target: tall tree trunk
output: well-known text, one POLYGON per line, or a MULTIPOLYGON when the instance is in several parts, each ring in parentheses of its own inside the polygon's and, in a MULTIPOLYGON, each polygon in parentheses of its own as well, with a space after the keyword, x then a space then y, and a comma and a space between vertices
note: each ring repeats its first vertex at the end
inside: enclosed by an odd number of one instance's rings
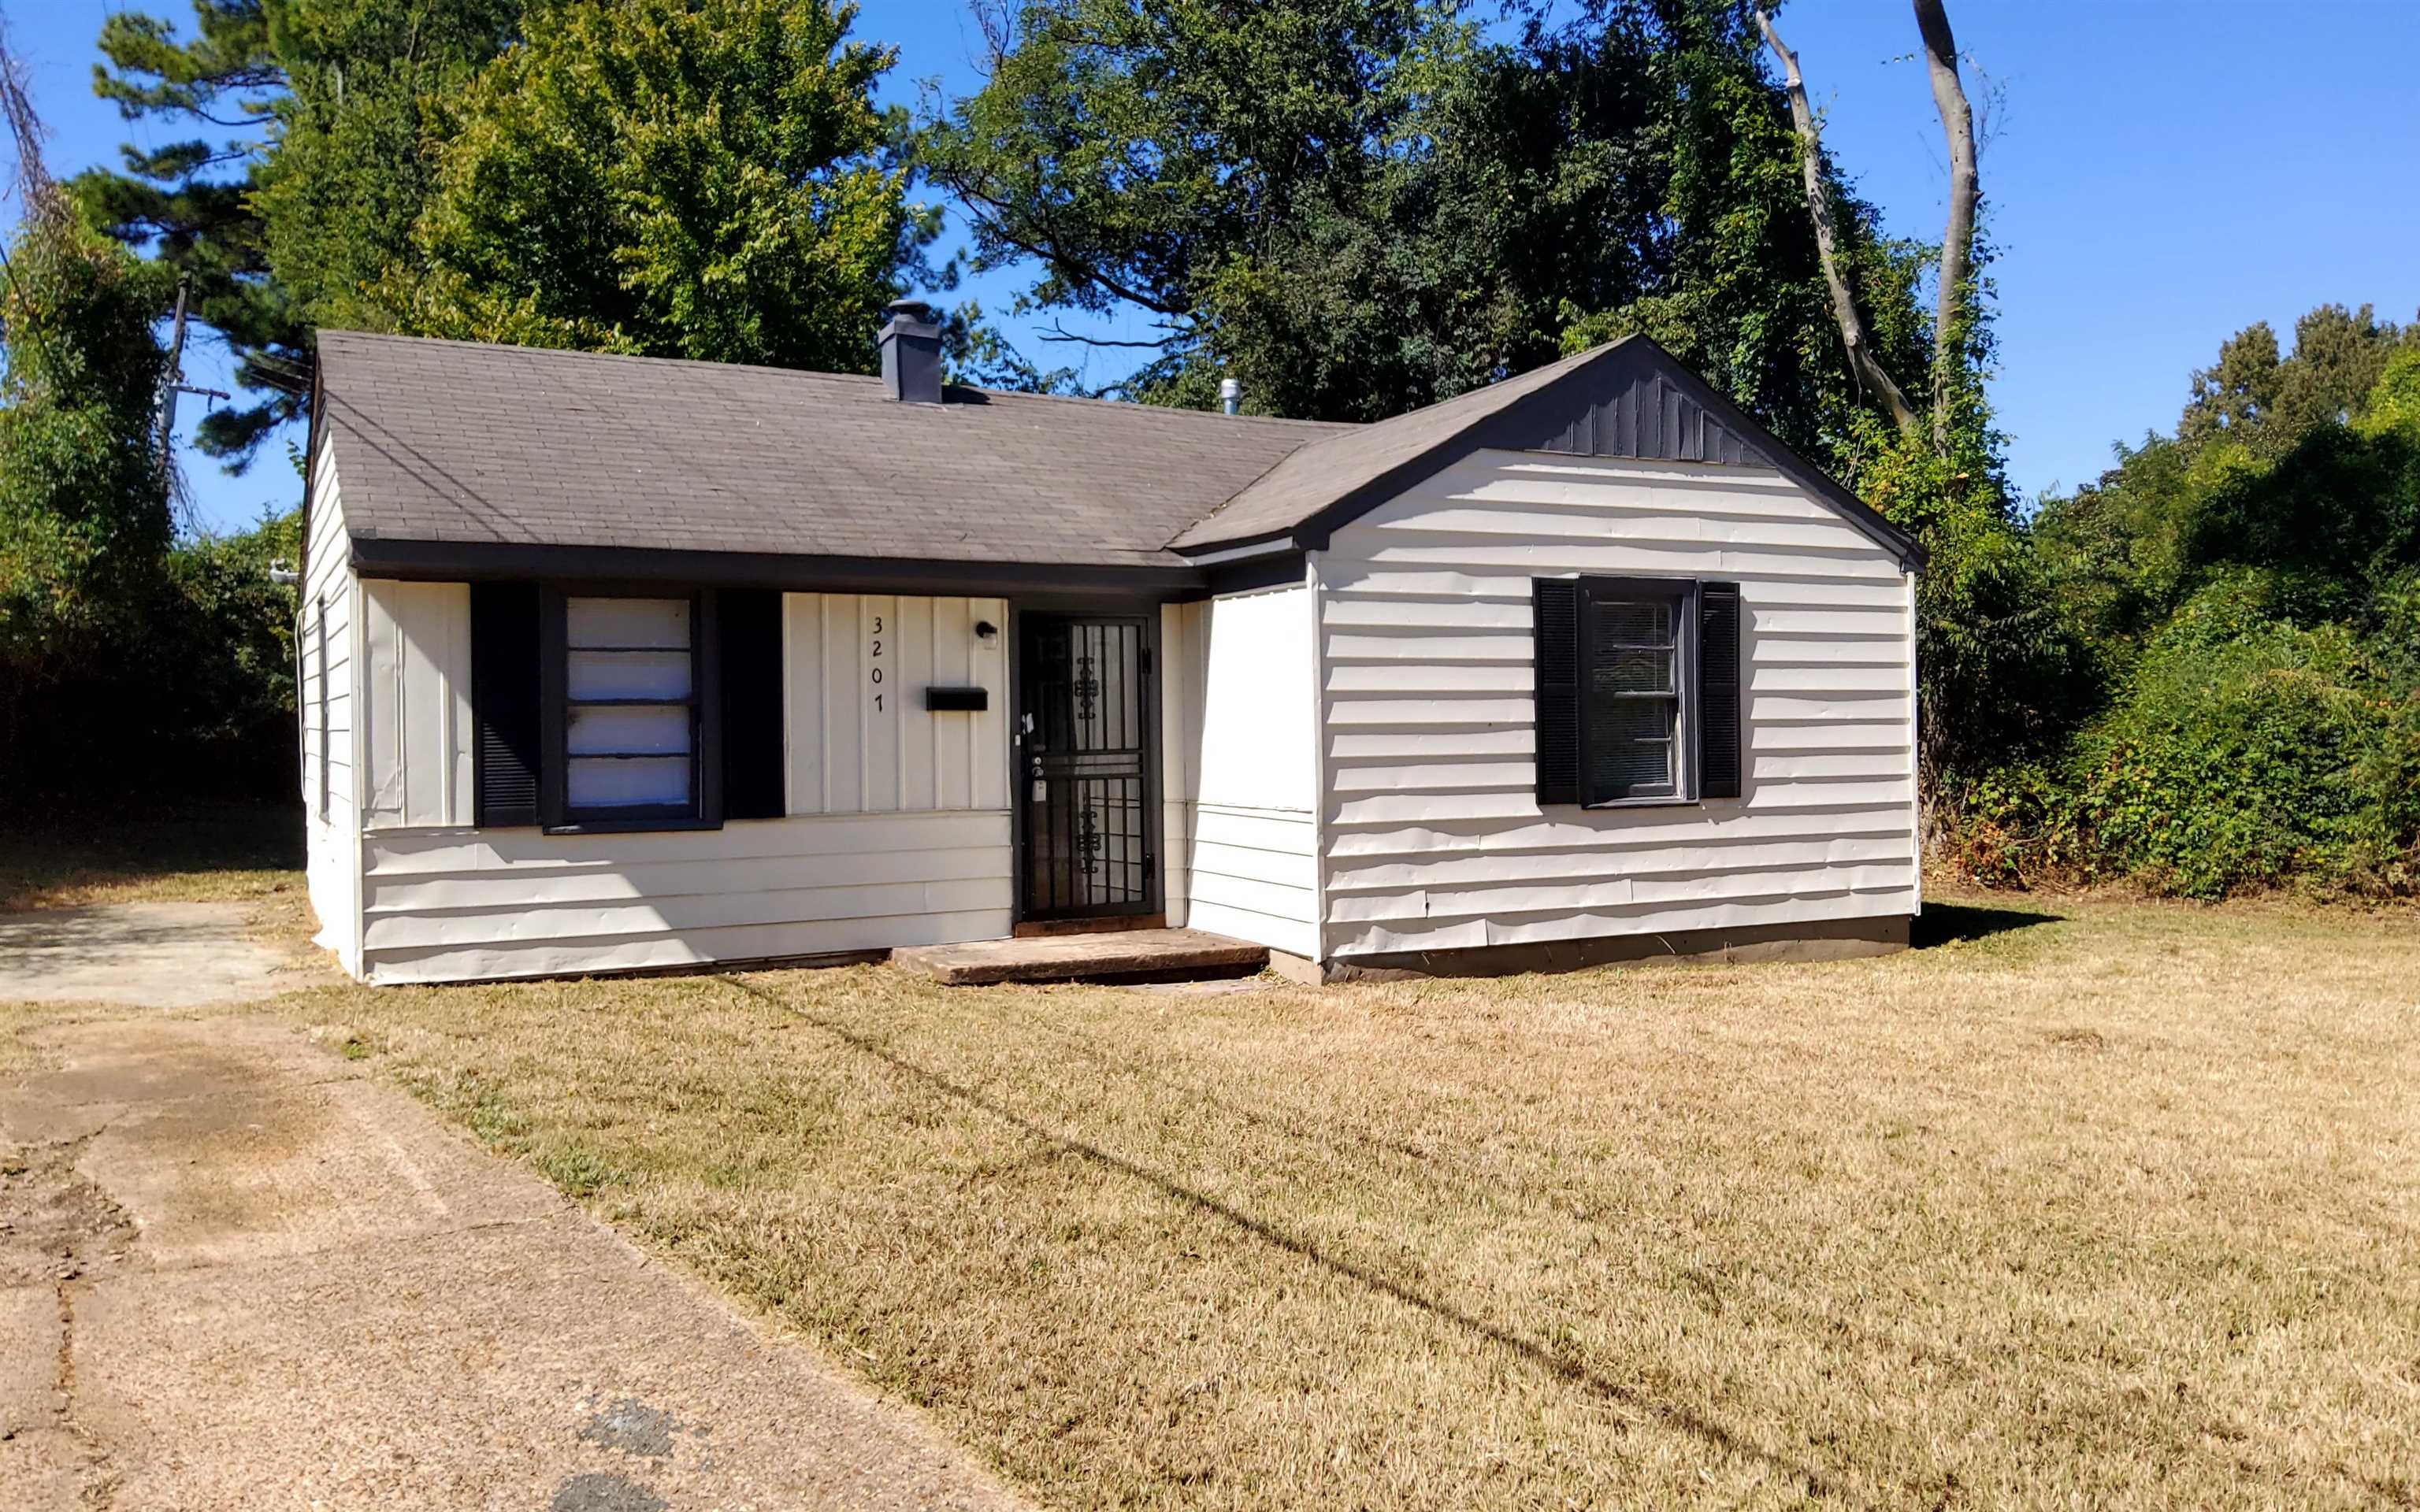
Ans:
POLYGON ((1764 40, 1782 65, 1792 118, 1801 140, 1803 180, 1821 263, 1854 378, 1865 391, 1889 412, 1900 431, 1913 434, 1920 429, 1923 421, 1907 397, 1874 357, 1852 290, 1840 268, 1836 227, 1828 189, 1823 178, 1820 132, 1807 100, 1796 55, 1785 46, 1761 5, 1752 11, 1764 40))
POLYGON ((1932 401, 1932 427, 1936 448, 1947 447, 1951 403, 1964 356, 1974 236, 1979 193, 1973 115, 1959 72, 1955 40, 1942 0, 1914 0, 1914 8, 1925 50, 1934 99, 1945 130, 1950 175, 1949 205, 1939 269, 1932 401))

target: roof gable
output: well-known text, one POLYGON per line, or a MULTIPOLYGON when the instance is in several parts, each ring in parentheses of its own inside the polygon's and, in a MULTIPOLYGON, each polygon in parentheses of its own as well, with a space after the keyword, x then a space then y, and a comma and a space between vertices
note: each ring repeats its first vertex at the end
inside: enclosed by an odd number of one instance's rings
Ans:
POLYGON ((1922 562, 1918 546, 1645 337, 1630 337, 1383 423, 1359 426, 1249 418, 1128 404, 953 388, 944 405, 899 404, 872 378, 323 331, 313 443, 337 446, 354 548, 377 539, 443 563, 478 553, 718 552, 737 562, 799 559, 998 564, 1165 574, 1194 579, 1227 563, 1326 545, 1329 532, 1475 451, 1494 449, 1772 468, 1837 509, 1909 564, 1922 562))
POLYGON ((1921 565, 1925 553, 1913 537, 1864 503, 1649 339, 1636 334, 1436 405, 1304 445, 1171 544, 1180 552, 1200 556, 1265 544, 1322 548, 1332 531, 1476 451, 1501 450, 1770 468, 1833 506, 1909 565, 1921 565))

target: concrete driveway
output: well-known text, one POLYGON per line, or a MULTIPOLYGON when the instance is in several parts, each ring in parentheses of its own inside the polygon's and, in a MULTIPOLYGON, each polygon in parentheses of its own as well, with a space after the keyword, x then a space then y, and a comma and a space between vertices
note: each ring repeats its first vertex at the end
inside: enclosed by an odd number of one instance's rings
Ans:
POLYGON ((0 1001, 102 1001, 153 1008, 178 1008, 266 997, 298 983, 277 980, 282 964, 277 951, 247 936, 245 910, 239 903, 143 903, 0 913, 0 1001))
POLYGON ((514 1508, 564 1512, 666 1512, 694 1508, 1003 1508, 1023 1504, 910 1410, 883 1400, 619 1239, 532 1176, 478 1149, 416 1103, 273 1021, 240 1016, 181 1022, 155 1016, 54 1026, 34 1035, 50 1064, 0 1088, 0 1484, 9 1509, 514 1508))

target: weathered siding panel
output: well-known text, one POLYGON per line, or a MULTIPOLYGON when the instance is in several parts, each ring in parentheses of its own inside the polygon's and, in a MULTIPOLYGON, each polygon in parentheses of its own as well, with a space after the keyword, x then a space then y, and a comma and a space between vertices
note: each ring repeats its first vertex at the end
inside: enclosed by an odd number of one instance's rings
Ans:
POLYGON ((456 825, 472 823, 473 795, 471 690, 471 612, 469 585, 365 579, 363 587, 365 672, 361 713, 366 777, 364 822, 367 827, 456 825))
POLYGON ((1319 601, 1322 946, 1336 957, 1758 924, 1784 924, 1910 913, 1917 907, 1912 586, 1891 553, 1825 503, 1770 470, 1481 452, 1341 530, 1313 562, 1319 601), (1744 795, 1689 805, 1596 810, 1535 803, 1530 579, 1584 574, 1682 576, 1740 582, 1744 605, 1744 795))
POLYGON ((1187 927, 1189 918, 1190 854, 1198 782, 1200 693, 1207 609, 1206 603, 1164 605, 1160 612, 1159 684, 1161 741, 1159 783, 1162 810, 1162 883, 1164 913, 1171 927, 1187 927))
POLYGON ((1008 806, 1007 617, 1002 600, 794 594, 784 595, 789 811, 796 814, 1005 810, 1008 806), (925 690, 932 686, 980 687, 988 690, 987 709, 979 713, 933 713, 924 707, 925 690), (1000 631, 987 640, 976 638, 973 625, 987 622, 1000 631))
POLYGON ((336 455, 325 438, 314 460, 304 580, 300 592, 298 702, 302 732, 302 800, 306 810, 306 878, 312 903, 320 924, 317 943, 336 952, 347 970, 358 974, 361 953, 358 747, 353 692, 359 647, 359 585, 349 567, 349 545, 344 522, 336 455))
POLYGON ((1169 869, 1171 917, 1201 929, 1251 940, 1308 957, 1317 955, 1315 700, 1311 590, 1304 584, 1171 608, 1163 617, 1163 696, 1175 713, 1165 719, 1166 845, 1184 859, 1169 869))
POLYGON ((549 975, 772 958, 998 937, 1011 927, 1010 836, 1006 812, 928 812, 734 822, 721 830, 550 837, 534 830, 394 830, 373 833, 365 842, 365 958, 370 981, 395 982, 549 975))

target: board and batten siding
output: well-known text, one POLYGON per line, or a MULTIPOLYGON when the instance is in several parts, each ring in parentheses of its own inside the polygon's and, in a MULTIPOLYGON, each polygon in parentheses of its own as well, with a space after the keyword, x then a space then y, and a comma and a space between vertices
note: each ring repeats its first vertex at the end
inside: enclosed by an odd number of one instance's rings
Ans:
POLYGON ((379 810, 363 838, 362 974, 380 983, 599 972, 856 951, 998 937, 1011 932, 1013 899, 1006 713, 1006 614, 1001 600, 862 595, 785 594, 783 687, 765 692, 784 702, 789 815, 727 823, 721 829, 550 837, 534 828, 469 828, 443 780, 420 766, 469 761, 468 595, 431 591, 383 611, 398 640, 393 684, 404 702, 372 762, 387 793, 386 752, 394 751, 396 806, 379 810), (932 713, 923 706, 926 687, 983 686, 990 707, 982 713, 932 713), (445 751, 420 737, 450 717, 455 735, 445 751), (986 642, 973 632, 985 621, 1001 631, 986 642))
POLYGON ((1912 587, 1894 554, 1832 508, 1770 470, 1481 451, 1341 529, 1312 560, 1320 614, 1323 946, 1330 958, 1914 914, 1918 905, 1912 587), (1735 800, 1592 810, 1535 801, 1531 579, 1580 575, 1669 576, 1739 582, 1743 598, 1743 795, 1735 800))
POLYGON ((349 537, 344 522, 336 456, 331 440, 323 439, 313 463, 305 567, 297 608, 298 687, 302 797, 306 817, 306 885, 319 926, 316 943, 335 952, 347 970, 358 975, 361 967, 360 870, 355 684, 359 639, 359 584, 350 568, 349 537))
POLYGON ((1319 953, 1312 594, 1307 583, 1170 607, 1162 613, 1165 846, 1171 856, 1167 880, 1171 922, 1241 938, 1311 959, 1319 953))
POLYGON ((793 594, 784 595, 788 810, 793 814, 1007 810, 1009 807, 1008 620, 1004 600, 977 598, 793 594), (984 687, 988 707, 979 712, 931 712, 924 707, 925 688, 936 686, 984 687), (986 640, 974 632, 978 624, 989 624, 997 632, 986 640))
POLYGON ((473 820, 470 590, 467 584, 410 582, 365 578, 362 582, 364 673, 362 709, 365 780, 363 823, 369 827, 466 825, 473 820))

